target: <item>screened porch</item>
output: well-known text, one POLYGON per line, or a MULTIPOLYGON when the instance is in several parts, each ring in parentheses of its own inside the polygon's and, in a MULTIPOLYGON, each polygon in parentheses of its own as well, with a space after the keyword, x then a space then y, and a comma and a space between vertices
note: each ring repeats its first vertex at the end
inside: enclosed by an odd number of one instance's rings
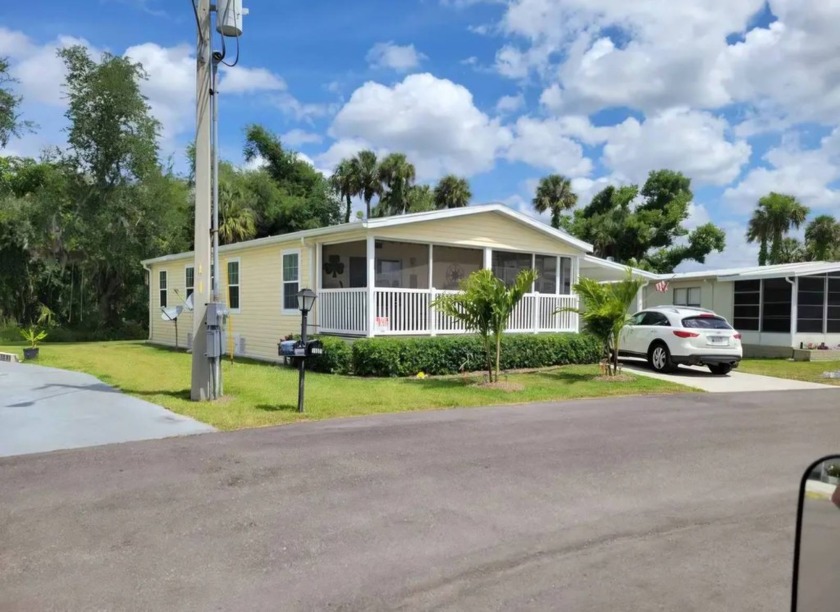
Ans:
POLYGON ((317 250, 318 329, 321 333, 351 336, 457 334, 466 332, 461 322, 435 310, 431 305, 440 294, 457 292, 461 282, 472 273, 483 268, 492 269, 496 276, 510 283, 522 269, 535 268, 539 278, 511 315, 508 327, 509 332, 570 332, 578 330, 578 318, 573 312, 557 312, 561 308, 577 307, 577 298, 571 290, 577 275, 578 258, 564 256, 368 238, 359 241, 320 245, 317 250))

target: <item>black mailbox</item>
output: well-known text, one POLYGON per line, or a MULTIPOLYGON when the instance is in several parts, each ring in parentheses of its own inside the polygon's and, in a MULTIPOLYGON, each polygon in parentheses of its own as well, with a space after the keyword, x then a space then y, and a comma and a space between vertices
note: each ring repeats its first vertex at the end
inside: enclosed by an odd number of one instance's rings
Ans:
POLYGON ((322 341, 318 340, 312 340, 307 343, 306 350, 306 356, 315 356, 322 355, 324 352, 322 341))

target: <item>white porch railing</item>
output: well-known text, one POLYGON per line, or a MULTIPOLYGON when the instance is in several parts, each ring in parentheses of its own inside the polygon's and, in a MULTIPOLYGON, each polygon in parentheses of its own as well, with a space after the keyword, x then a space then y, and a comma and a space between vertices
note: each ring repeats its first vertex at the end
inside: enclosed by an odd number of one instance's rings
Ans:
MULTIPOLYGON (((428 335, 465 333, 465 328, 461 322, 431 308, 431 304, 438 295, 457 293, 452 291, 417 289, 375 288, 374 293, 374 324, 373 335, 428 335)), ((571 312, 555 312, 563 308, 577 308, 579 297, 571 295, 527 294, 517 306, 509 319, 508 331, 521 333, 554 332, 578 332, 578 315, 571 312)), ((319 294, 318 309, 319 332, 346 335, 368 335, 367 289, 363 288, 347 289, 322 289, 319 294)))
POLYGON ((348 289, 323 289, 319 292, 316 304, 319 327, 319 332, 331 334, 350 335, 367 335, 367 288, 350 288, 348 289))

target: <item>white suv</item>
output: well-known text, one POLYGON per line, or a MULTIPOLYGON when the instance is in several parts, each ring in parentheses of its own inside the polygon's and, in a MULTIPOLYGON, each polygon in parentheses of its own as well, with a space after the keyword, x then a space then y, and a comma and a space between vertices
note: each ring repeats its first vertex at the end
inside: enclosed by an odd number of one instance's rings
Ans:
POLYGON ((724 318, 709 310, 683 306, 660 306, 640 311, 632 316, 627 326, 622 330, 619 354, 623 356, 645 358, 654 370, 660 372, 673 371, 678 364, 708 366, 713 374, 725 375, 738 366, 743 354, 740 334, 736 332, 724 318))

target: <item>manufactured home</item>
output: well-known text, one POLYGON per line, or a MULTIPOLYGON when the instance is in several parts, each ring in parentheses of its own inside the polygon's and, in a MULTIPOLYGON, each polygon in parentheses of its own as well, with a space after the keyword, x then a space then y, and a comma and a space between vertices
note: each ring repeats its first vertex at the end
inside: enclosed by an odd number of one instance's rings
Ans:
POLYGON ((790 357, 793 349, 822 344, 835 349, 840 345, 840 262, 809 262, 790 264, 661 275, 649 280, 643 289, 640 305, 648 307, 670 304, 700 307, 710 309, 727 318, 742 335, 745 356, 790 357))
MULTIPOLYGON (((616 278, 627 268, 591 257, 592 246, 502 204, 492 204, 367 220, 241 242, 220 247, 220 283, 229 311, 226 350, 256 359, 277 360, 277 340, 301 330, 296 295, 301 288, 313 288, 318 296, 309 320, 310 332, 350 338, 380 336, 425 336, 465 333, 461 323, 429 307, 438 295, 457 291, 460 282, 477 269, 491 269, 499 278, 510 282, 522 269, 535 268, 540 276, 510 318, 508 331, 526 333, 579 331, 578 315, 562 309, 579 305, 572 288, 582 273, 616 278)), ((196 283, 193 252, 155 258, 142 262, 149 275, 150 343, 176 346, 176 323, 164 312, 189 300, 196 283)), ((192 341, 192 314, 186 308, 177 318, 177 345, 188 348, 192 341)))

